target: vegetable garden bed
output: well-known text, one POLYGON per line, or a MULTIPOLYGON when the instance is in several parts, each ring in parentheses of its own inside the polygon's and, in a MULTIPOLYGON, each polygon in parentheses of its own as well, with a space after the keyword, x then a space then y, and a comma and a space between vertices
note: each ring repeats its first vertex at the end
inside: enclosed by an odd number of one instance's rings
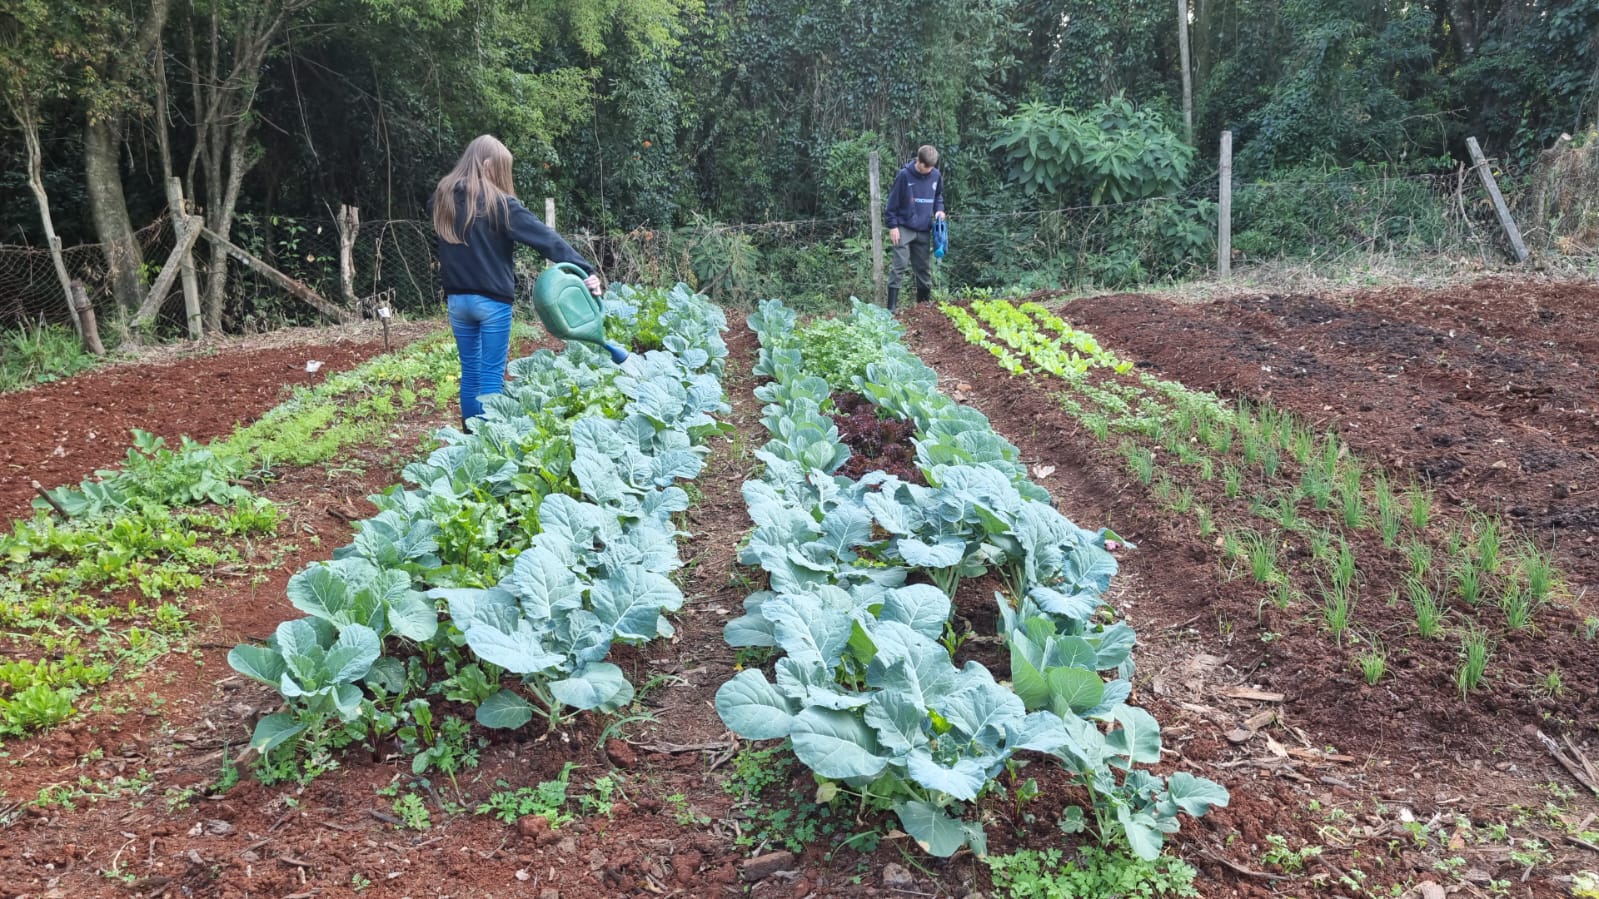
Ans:
MULTIPOLYGON (((1132 295, 1060 304, 907 309, 905 345, 931 366, 943 395, 979 410, 1013 453, 1003 470, 1048 492, 1051 507, 1087 527, 1109 526, 1137 547, 1110 543, 1117 569, 1092 627, 1130 623, 1139 639, 1121 682, 1161 726, 1161 753, 1141 765, 1174 785, 1195 774, 1225 785, 1231 800, 1171 834, 1165 851, 1195 868, 1198 895, 1394 895, 1429 879, 1465 895, 1569 896, 1596 867, 1595 803, 1537 740, 1537 729, 1594 757, 1599 648, 1591 593, 1592 373, 1599 349, 1592 286, 1485 284, 1446 293, 1239 299, 1192 306, 1132 295), (1490 650, 1479 681, 1460 686, 1464 637, 1478 632, 1490 650), (1438 636, 1418 634, 1418 587, 1438 605, 1438 636), (1482 568, 1477 603, 1461 596, 1464 561, 1482 568), (1528 601, 1528 626, 1511 624, 1506 596, 1528 601), (1380 645, 1386 664, 1373 680, 1363 659, 1380 645), (1333 634, 1339 583, 1346 601, 1346 628, 1333 634), (1356 561, 1343 581, 1340 549, 1356 561)), ((773 391, 741 312, 727 333, 725 430, 700 432, 709 450, 673 521, 682 565, 671 577, 684 596, 665 639, 611 647, 605 664, 632 686, 595 710, 505 731, 473 723, 492 686, 440 657, 384 650, 452 686, 408 695, 392 728, 264 772, 227 765, 283 700, 228 668, 226 654, 310 610, 314 573, 383 518, 366 500, 427 454, 442 413, 418 404, 368 442, 310 467, 285 466, 256 490, 285 514, 271 535, 244 538, 192 588, 168 598, 189 621, 142 671, 122 667, 83 696, 75 716, 0 749, 0 893, 40 895, 877 896, 899 889, 934 895, 1020 894, 1052 873, 1076 895, 1111 894, 1117 877, 1135 877, 1150 894, 1180 889, 1182 871, 1072 854, 1100 826, 1081 780, 1040 752, 1005 767, 975 802, 946 801, 965 787, 900 800, 902 814, 848 795, 856 770, 819 783, 782 744, 738 741, 714 707, 723 684, 775 672, 772 652, 726 643, 771 573, 737 562, 757 554, 743 484, 762 475, 773 391), (923 841, 947 832, 961 843, 982 831, 995 867, 947 844, 929 856, 901 828, 923 841), (937 823, 928 801, 963 824, 956 833, 937 823), (1010 855, 1055 846, 1064 857, 1010 855)), ((955 578, 949 628, 927 639, 1009 684, 1018 677, 994 593, 1010 591, 1000 567, 955 578)), ((469 620, 461 637, 500 661, 520 626, 483 608, 501 602, 489 558, 465 556, 445 573, 469 620)), ((874 522, 864 538, 883 563, 938 546, 874 522)), ((498 681, 516 695, 488 706, 521 714, 552 695, 530 672, 498 681)), ((906 782, 963 776, 935 739, 931 762, 912 762, 906 782)), ((585 503, 621 502, 632 489, 590 470, 585 503)), ((931 623, 919 589, 892 600, 909 629, 931 623)), ((964 732, 960 714, 931 702, 938 736, 964 732)), ((906 416, 903 395, 864 390, 878 407, 906 416)), ((106 374, 68 381, 88 405, 106 374)), ((501 540, 500 564, 512 565, 529 544, 501 540)), ((415 541, 404 570, 438 566, 415 541)), ((107 607, 136 597, 123 587, 95 601, 107 607)), ((587 455, 616 457, 594 432, 587 455)), ((519 604, 530 600, 524 579, 506 588, 519 604)), ((930 589, 937 578, 913 571, 909 583, 930 589)), ((838 421, 880 414, 852 405, 838 421)), ((411 484, 440 482, 413 465, 411 484)))

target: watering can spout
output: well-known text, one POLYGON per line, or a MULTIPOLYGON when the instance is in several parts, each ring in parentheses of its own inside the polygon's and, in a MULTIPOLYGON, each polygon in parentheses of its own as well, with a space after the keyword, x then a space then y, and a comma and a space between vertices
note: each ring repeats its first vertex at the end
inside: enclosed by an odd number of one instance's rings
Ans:
POLYGON ((599 300, 588 289, 584 282, 589 273, 574 263, 562 262, 549 267, 536 279, 533 289, 534 310, 551 335, 565 340, 586 342, 606 349, 615 364, 620 364, 628 358, 627 350, 605 340, 603 312, 599 300))

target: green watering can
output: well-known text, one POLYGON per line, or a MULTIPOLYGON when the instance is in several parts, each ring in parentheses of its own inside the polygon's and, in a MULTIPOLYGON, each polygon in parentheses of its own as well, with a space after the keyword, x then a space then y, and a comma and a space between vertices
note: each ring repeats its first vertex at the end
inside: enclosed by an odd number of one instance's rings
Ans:
POLYGON ((533 286, 533 304, 538 317, 550 334, 568 341, 576 340, 605 347, 615 363, 620 364, 628 358, 628 351, 605 340, 603 312, 599 299, 592 294, 584 283, 589 274, 577 264, 562 262, 548 268, 537 277, 533 286))

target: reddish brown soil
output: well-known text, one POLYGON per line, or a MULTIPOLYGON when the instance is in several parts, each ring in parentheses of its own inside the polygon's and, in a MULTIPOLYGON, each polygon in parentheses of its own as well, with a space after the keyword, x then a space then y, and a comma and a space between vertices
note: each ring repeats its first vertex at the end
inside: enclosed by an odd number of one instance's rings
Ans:
POLYGON ((24 391, 0 394, 0 421, 10 422, 0 443, 0 522, 27 516, 36 493, 31 484, 36 480, 47 489, 79 482, 101 468, 118 468, 124 462, 134 428, 154 433, 175 448, 181 435, 203 442, 231 433, 238 424, 248 424, 285 399, 294 387, 316 385, 332 374, 350 369, 384 350, 380 337, 368 334, 364 340, 232 350, 211 346, 163 364, 124 364, 24 391), (314 373, 305 370, 312 361, 321 363, 314 373))
MULTIPOLYGON (((1452 682, 1458 643, 1405 637, 1409 610, 1381 603, 1405 564, 1373 534, 1355 535, 1369 594, 1355 618, 1390 643, 1390 676, 1376 688, 1366 687, 1353 664, 1353 650, 1333 646, 1313 605, 1278 611, 1252 583, 1223 578, 1214 539, 1200 539, 1191 520, 1162 510, 1111 447, 1104 447, 1066 414, 1055 397, 1066 384, 1046 377, 1012 377, 965 343, 938 311, 918 307, 907 316, 907 342, 941 373, 944 389, 985 413, 1020 449, 1064 512, 1086 527, 1109 525, 1139 545, 1124 553, 1112 603, 1140 630, 1140 687, 1135 694, 1177 738, 1186 765, 1230 786, 1233 804, 1178 836, 1189 858, 1245 893, 1268 882, 1206 860, 1211 854, 1257 870, 1268 833, 1323 846, 1326 819, 1304 813, 1310 798, 1328 808, 1358 797, 1369 816, 1377 803, 1407 807, 1420 821, 1462 813, 1480 823, 1507 820, 1506 809, 1544 804, 1547 782, 1582 791, 1535 739, 1536 730, 1567 734, 1593 758, 1599 745, 1599 650, 1576 633, 1593 613, 1595 435, 1592 399, 1596 355, 1595 286, 1486 283, 1448 293, 1376 292, 1343 297, 1231 299, 1190 306, 1151 296, 1118 295, 1073 301, 1059 313, 1144 370, 1225 396, 1269 401, 1337 431, 1357 452, 1405 472, 1436 473, 1435 485, 1457 516, 1462 506, 1505 513, 1558 559, 1567 579, 1561 603, 1540 610, 1533 632, 1507 632, 1499 625, 1487 685, 1463 702, 1452 682), (1274 747, 1258 737, 1235 747, 1222 737, 1252 714, 1275 708, 1274 747), (1243 686, 1286 694, 1281 705, 1236 700, 1226 694, 1243 686), (1537 685, 1556 668, 1568 687, 1559 697, 1542 696, 1537 685), (1242 841, 1205 840, 1237 828, 1242 841), (1431 350, 1434 336, 1449 343, 1449 354, 1431 350)), ((1400 846, 1377 882, 1444 875, 1428 870, 1436 858, 1400 846)), ((1539 867, 1512 895, 1557 895, 1556 867, 1539 867)), ((1498 857, 1464 855, 1477 873, 1519 881, 1500 850, 1498 857)), ((1200 503, 1220 508, 1220 490, 1191 479, 1200 503)), ((1366 819, 1367 858, 1390 822, 1366 819)), ((1592 796, 1579 796, 1571 824, 1596 809, 1592 796)), ((1344 867, 1335 853, 1316 864, 1344 867)), ((1593 861, 1576 854, 1566 869, 1593 861)))
MULTIPOLYGON (((0 835, 0 896, 529 896, 547 899, 641 896, 869 897, 900 893, 957 897, 989 888, 985 868, 969 856, 930 862, 893 837, 871 856, 818 844, 798 857, 748 858, 776 847, 741 843, 754 828, 723 790, 739 743, 726 733, 710 703, 739 662, 720 634, 753 586, 734 558, 749 523, 738 490, 764 437, 750 390, 754 340, 742 327, 728 334, 731 355, 726 381, 739 437, 718 442, 698 486, 704 495, 683 519, 686 603, 673 640, 616 653, 641 693, 640 718, 614 726, 588 716, 557 732, 487 736, 479 765, 458 777, 413 778, 408 761, 354 752, 309 785, 265 787, 249 776, 221 796, 177 802, 178 789, 211 785, 276 695, 232 673, 224 658, 236 641, 262 638, 293 611, 283 594, 287 577, 351 539, 350 521, 372 513, 363 497, 399 480, 394 461, 419 457, 443 414, 406 420, 355 459, 287 474, 267 494, 292 514, 277 538, 247 548, 256 570, 218 573, 184 601, 198 627, 192 649, 104 692, 102 707, 42 737, 9 742, 0 772, 0 835), (572 761, 574 797, 609 775, 622 787, 609 815, 592 811, 555 832, 530 819, 509 826, 470 811, 503 782, 518 788, 553 778, 572 761), (153 778, 148 792, 63 808, 26 808, 44 787, 143 771, 153 778), (432 825, 421 832, 396 826, 392 798, 377 791, 392 784, 423 795, 432 825)), ((1377 888, 1435 878, 1466 896, 1487 895, 1486 877, 1510 881, 1510 896, 1562 896, 1561 876, 1594 864, 1537 818, 1510 831, 1551 842, 1556 857, 1523 877, 1504 844, 1419 847, 1401 822, 1462 814, 1481 824, 1512 821, 1514 805, 1542 808, 1552 797, 1541 783, 1573 784, 1523 729, 1535 724, 1593 742, 1595 658, 1570 636, 1570 611, 1539 618, 1549 642, 1501 650, 1496 659, 1531 658, 1540 645, 1559 655, 1569 690, 1566 699, 1540 708, 1513 679, 1543 668, 1527 660, 1464 703, 1436 683, 1447 649, 1428 650, 1384 687, 1368 690, 1308 614, 1258 618, 1259 591, 1221 576, 1214 545, 1157 508, 1120 460, 1064 415, 1045 380, 1013 379, 958 337, 934 308, 907 309, 908 343, 939 371, 945 391, 988 414, 1069 516, 1086 527, 1110 525, 1134 541, 1109 599, 1140 633, 1135 699, 1161 720, 1169 757, 1161 771, 1190 770, 1226 784, 1233 802, 1175 836, 1175 851, 1201 870, 1201 896, 1358 895, 1336 880, 1356 868, 1377 888), (1263 861, 1272 835, 1325 849, 1294 881, 1263 861), (1278 717, 1241 744, 1226 735, 1263 710, 1278 717), (1467 869, 1444 875, 1433 864, 1458 854, 1467 869), (1285 694, 1281 703, 1250 699, 1249 686, 1285 694)), ((1527 449, 1592 453, 1591 418, 1560 417, 1568 444, 1537 445, 1527 428, 1489 427, 1509 396, 1479 375, 1471 381, 1481 400, 1435 397, 1442 410, 1427 432, 1475 435, 1444 452, 1405 428, 1433 406, 1403 403, 1356 359, 1381 357, 1418 396, 1437 376, 1413 377, 1415 353, 1388 363, 1383 345, 1310 338, 1324 318, 1293 326, 1240 300, 1188 307, 1140 296, 1096 299, 1091 329, 1108 345, 1194 387, 1250 391, 1334 423, 1358 450, 1388 461, 1459 457, 1466 467, 1443 487, 1483 508, 1543 508, 1532 485, 1549 473, 1494 470, 1478 440, 1508 437, 1503 456, 1526 468, 1527 449), (1290 380, 1248 354, 1255 319, 1273 323, 1293 358, 1314 357, 1329 372, 1290 380), (1237 347, 1216 339, 1208 364, 1201 336, 1241 334, 1237 347)), ((1004 799, 987 806, 992 849, 1061 844, 1054 814, 1081 795, 1037 763, 1022 772, 1045 787, 1030 824, 1004 799)), ((1473 299, 1481 288, 1440 294, 1319 298, 1332 311, 1361 310, 1420 329, 1430 314, 1473 299)), ((1595 294, 1577 292, 1537 358, 1569 353, 1591 380, 1594 331, 1577 313, 1595 294)), ((963 584, 956 607, 980 634, 992 630, 992 584, 963 584)), ((126 424, 170 436, 189 432, 190 409, 180 404, 134 415, 126 424)), ((100 374, 51 387, 92 406, 122 400, 127 388, 96 392, 100 374)), ((107 455, 58 473, 67 482, 120 459, 128 441, 106 437, 107 455)), ((7 442, 8 464, 39 471, 58 443, 44 439, 27 456, 7 442)), ((218 434, 270 406, 278 394, 261 378, 259 405, 212 425, 218 434)), ((1579 593, 1586 556, 1555 543, 1579 593)), ((1551 410, 1588 389, 1552 376, 1551 410)), ((39 410, 37 391, 11 400, 31 424, 39 410)), ((978 643, 966 651, 1003 673, 1003 660, 978 643)), ((175 386, 151 375, 137 390, 167 396, 175 386)), ((258 369, 219 352, 216 372, 258 369)), ((1575 823, 1597 806, 1582 796, 1567 803, 1575 823)), ((1499 300, 1543 294, 1545 287, 1505 287, 1499 300)), ((790 785, 798 802, 814 788, 803 773, 790 785)), ((1592 484, 1565 468, 1577 497, 1592 484)), ((181 383, 195 375, 170 366, 162 372, 181 383)), ((1549 431, 1542 412, 1519 420, 1549 431)), ((300 383, 303 360, 280 383, 300 383)), ((1508 307, 1490 322, 1519 321, 1508 307)), ((1501 356, 1528 349, 1494 344, 1501 356)), ((1472 316, 1497 307, 1484 297, 1472 316)))

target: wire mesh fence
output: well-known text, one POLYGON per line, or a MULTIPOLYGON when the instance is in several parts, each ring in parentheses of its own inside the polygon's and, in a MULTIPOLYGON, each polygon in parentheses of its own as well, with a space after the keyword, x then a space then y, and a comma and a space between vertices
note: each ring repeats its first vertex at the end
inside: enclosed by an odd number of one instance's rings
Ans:
MULTIPOLYGON (((1233 188, 1232 268, 1292 261, 1312 266, 1356 266, 1373 256, 1392 260, 1445 258, 1491 266, 1505 259, 1505 242, 1488 200, 1468 169, 1440 175, 1390 176, 1359 167, 1297 179, 1237 182, 1233 188)), ((935 267, 935 287, 1122 287, 1201 276, 1216 267, 1217 202, 1214 176, 1176 195, 1118 204, 1053 208, 979 205, 950 209, 949 252, 935 267)), ((775 295, 804 307, 874 296, 870 218, 864 213, 833 218, 740 224, 695 221, 675 228, 611 232, 561 231, 580 253, 598 263, 606 279, 634 283, 687 283, 735 306, 775 295)), ((430 223, 404 220, 363 222, 352 245, 353 280, 347 292, 341 280, 339 232, 331 217, 322 220, 240 215, 230 232, 231 241, 336 305, 371 316, 370 298, 382 296, 401 314, 430 315, 441 309, 430 223)), ((211 265, 227 265, 227 287, 219 310, 225 331, 257 331, 320 321, 324 317, 275 281, 201 241, 194 254, 203 282, 211 265)), ((47 249, 0 245, 0 328, 71 320, 47 249)), ((1537 249, 1593 269, 1599 262, 1599 229, 1593 215, 1538 218, 1549 203, 1546 187, 1527 192, 1528 239, 1537 249)), ((111 308, 105 262, 98 245, 65 249, 68 272, 84 281, 106 327, 115 327, 120 312, 111 308)), ((173 229, 162 219, 139 232, 147 284, 173 247, 173 229)), ((158 329, 177 334, 183 330, 182 302, 169 297, 158 329)), ((526 251, 517 258, 525 284, 543 267, 536 255, 526 251)))
MULTIPOLYGON (((22 324, 67 323, 71 320, 70 309, 48 249, 43 247, 0 245, 0 328, 11 328, 22 324)), ((101 246, 95 243, 62 248, 63 261, 69 278, 82 281, 89 295, 96 298, 109 294, 109 273, 101 246)), ((167 220, 163 218, 138 231, 136 238, 146 258, 164 246, 170 247, 171 230, 167 220)))

